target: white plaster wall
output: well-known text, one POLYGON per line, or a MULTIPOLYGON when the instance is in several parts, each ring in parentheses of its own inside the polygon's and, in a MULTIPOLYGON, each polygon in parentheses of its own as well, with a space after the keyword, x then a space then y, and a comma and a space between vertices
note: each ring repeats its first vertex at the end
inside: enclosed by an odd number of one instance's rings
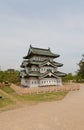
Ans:
MULTIPOLYGON (((32 56, 34 57, 30 58, 33 62, 33 60, 39 61, 43 61, 47 59, 48 59, 48 57, 44 56, 32 56)), ((49 57, 50 61, 53 61, 54 58, 50 58, 49 57)))
POLYGON ((27 87, 29 87, 29 80, 24 78, 22 78, 21 81, 21 85, 27 87))
POLYGON ((59 79, 53 78, 42 78, 44 79, 40 80, 40 86, 55 85, 60 86, 62 85, 62 81, 60 77, 59 79))
POLYGON ((45 57, 37 56, 32 56, 34 57, 30 58, 33 62, 33 60, 37 61, 41 61, 45 60, 45 57))
POLYGON ((23 78, 21 80, 21 85, 27 87, 34 87, 45 86, 49 85, 47 86, 52 85, 53 85, 57 86, 55 85, 60 86, 62 85, 62 81, 60 77, 59 79, 53 78, 43 78, 43 79, 39 81, 39 79, 35 78, 31 78, 27 79, 23 78))
POLYGON ((29 67, 25 67, 26 72, 28 75, 29 71, 29 67))
POLYGON ((31 70, 34 71, 39 71, 39 67, 37 67, 34 65, 32 65, 31 70))
POLYGON ((59 85, 57 83, 57 79, 55 78, 42 78, 44 79, 40 80, 40 86, 53 85, 59 85))
MULTIPOLYGON (((58 68, 56 66, 56 68, 49 66, 44 66, 40 68, 34 65, 32 65, 31 70, 32 71, 40 71, 40 73, 44 73, 49 69, 53 71, 51 72, 56 72, 58 68)), ((29 67, 25 67, 26 73, 29 73, 29 67)))
POLYGON ((40 69, 40 73, 44 73, 49 69, 53 71, 51 72, 55 72, 55 68, 48 66, 50 67, 47 66, 42 67, 40 69))
POLYGON ((21 80, 21 85, 27 87, 39 87, 39 80, 36 78, 31 78, 27 79, 23 78, 21 80))
POLYGON ((39 80, 36 78, 30 78, 29 81, 29 87, 39 87, 39 80))
POLYGON ((60 78, 57 80, 57 84, 60 86, 62 86, 62 79, 60 78))
POLYGON ((58 71, 58 67, 55 67, 54 72, 58 71))
POLYGON ((54 58, 49 58, 51 62, 52 60, 53 62, 54 58))

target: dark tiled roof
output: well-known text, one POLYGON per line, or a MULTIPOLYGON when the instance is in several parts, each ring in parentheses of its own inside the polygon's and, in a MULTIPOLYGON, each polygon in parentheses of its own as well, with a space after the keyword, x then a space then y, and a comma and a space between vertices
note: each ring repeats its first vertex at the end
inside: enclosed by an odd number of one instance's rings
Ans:
POLYGON ((32 70, 28 75, 29 77, 32 76, 39 77, 40 76, 40 72, 36 71, 33 72, 32 70))
MULTIPOLYGON (((24 61, 22 62, 21 67, 24 68, 25 66, 32 65, 37 65, 37 66, 41 65, 39 66, 44 65, 48 62, 48 59, 47 59, 43 61, 29 61, 31 60, 24 61)), ((56 67, 56 66, 59 67, 63 66, 63 64, 53 61, 51 61, 53 62, 49 61, 51 64, 52 65, 56 67)))
POLYGON ((53 61, 53 64, 57 66, 58 67, 64 66, 62 65, 64 64, 60 63, 53 61))
POLYGON ((66 75, 66 74, 62 72, 58 71, 54 73, 59 77, 67 76, 66 75))
POLYGON ((23 67, 27 66, 28 62, 29 61, 23 61, 20 67, 25 68, 23 67))
POLYGON ((24 57, 24 59, 28 59, 31 55, 38 55, 45 56, 52 57, 55 58, 60 56, 57 54, 52 53, 50 49, 47 49, 37 48, 30 46, 27 56, 24 57))
POLYGON ((27 77, 27 74, 25 70, 21 70, 20 75, 20 77, 27 77))
POLYGON ((53 73, 51 70, 48 70, 44 73, 43 74, 38 71, 31 71, 28 75, 25 70, 22 70, 20 73, 20 77, 23 77, 21 76, 26 77, 39 77, 40 79, 44 78, 50 74, 48 73, 51 73, 53 77, 57 78, 61 77, 66 76, 66 74, 58 71, 53 73))
POLYGON ((47 62, 49 62, 51 66, 58 67, 60 67, 64 65, 62 64, 54 61, 50 61, 49 59, 44 60, 43 62, 41 62, 40 66, 44 66, 47 62))
POLYGON ((51 77, 52 76, 56 78, 59 78, 57 75, 50 70, 48 70, 43 74, 41 74, 39 78, 41 79, 46 77, 47 76, 51 77), (51 76, 49 76, 49 73, 51 73, 51 76))
POLYGON ((31 72, 27 74, 25 70, 22 70, 20 73, 20 77, 39 77, 41 75, 40 72, 35 71, 31 71, 31 72))

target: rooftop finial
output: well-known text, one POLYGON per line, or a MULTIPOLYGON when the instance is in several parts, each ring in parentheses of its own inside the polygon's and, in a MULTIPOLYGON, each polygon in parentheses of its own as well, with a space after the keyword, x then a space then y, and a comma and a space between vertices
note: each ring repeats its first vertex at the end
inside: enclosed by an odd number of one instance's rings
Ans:
POLYGON ((49 52, 50 50, 50 48, 48 47, 49 52))
POLYGON ((32 45, 30 43, 30 48, 32 48, 32 45))

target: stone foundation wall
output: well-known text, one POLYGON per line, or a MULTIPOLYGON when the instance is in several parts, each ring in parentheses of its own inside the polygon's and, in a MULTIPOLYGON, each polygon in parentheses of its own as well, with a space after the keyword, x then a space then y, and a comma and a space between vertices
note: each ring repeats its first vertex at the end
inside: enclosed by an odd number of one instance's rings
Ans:
POLYGON ((79 90, 80 88, 79 84, 74 84, 62 86, 61 87, 59 86, 51 86, 41 87, 29 88, 25 88, 18 86, 17 86, 13 84, 10 86, 15 92, 16 90, 16 93, 21 94, 36 94, 49 92, 53 92, 64 91, 68 91, 79 90))

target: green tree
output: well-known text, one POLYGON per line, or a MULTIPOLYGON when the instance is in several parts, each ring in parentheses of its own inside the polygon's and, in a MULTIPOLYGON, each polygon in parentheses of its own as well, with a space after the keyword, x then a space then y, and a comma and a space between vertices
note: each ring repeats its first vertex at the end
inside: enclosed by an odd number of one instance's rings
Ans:
POLYGON ((76 82, 77 76, 78 75, 73 75, 72 73, 68 73, 65 77, 62 78, 63 82, 70 82, 71 81, 76 82))
POLYGON ((84 79, 84 55, 83 53, 82 58, 79 63, 78 66, 79 66, 79 70, 78 70, 77 74, 79 78, 80 79, 84 79))
POLYGON ((9 70, 5 71, 0 71, 0 82, 4 82, 7 81, 11 83, 16 83, 20 82, 19 73, 20 72, 16 70, 12 71, 9 70))

